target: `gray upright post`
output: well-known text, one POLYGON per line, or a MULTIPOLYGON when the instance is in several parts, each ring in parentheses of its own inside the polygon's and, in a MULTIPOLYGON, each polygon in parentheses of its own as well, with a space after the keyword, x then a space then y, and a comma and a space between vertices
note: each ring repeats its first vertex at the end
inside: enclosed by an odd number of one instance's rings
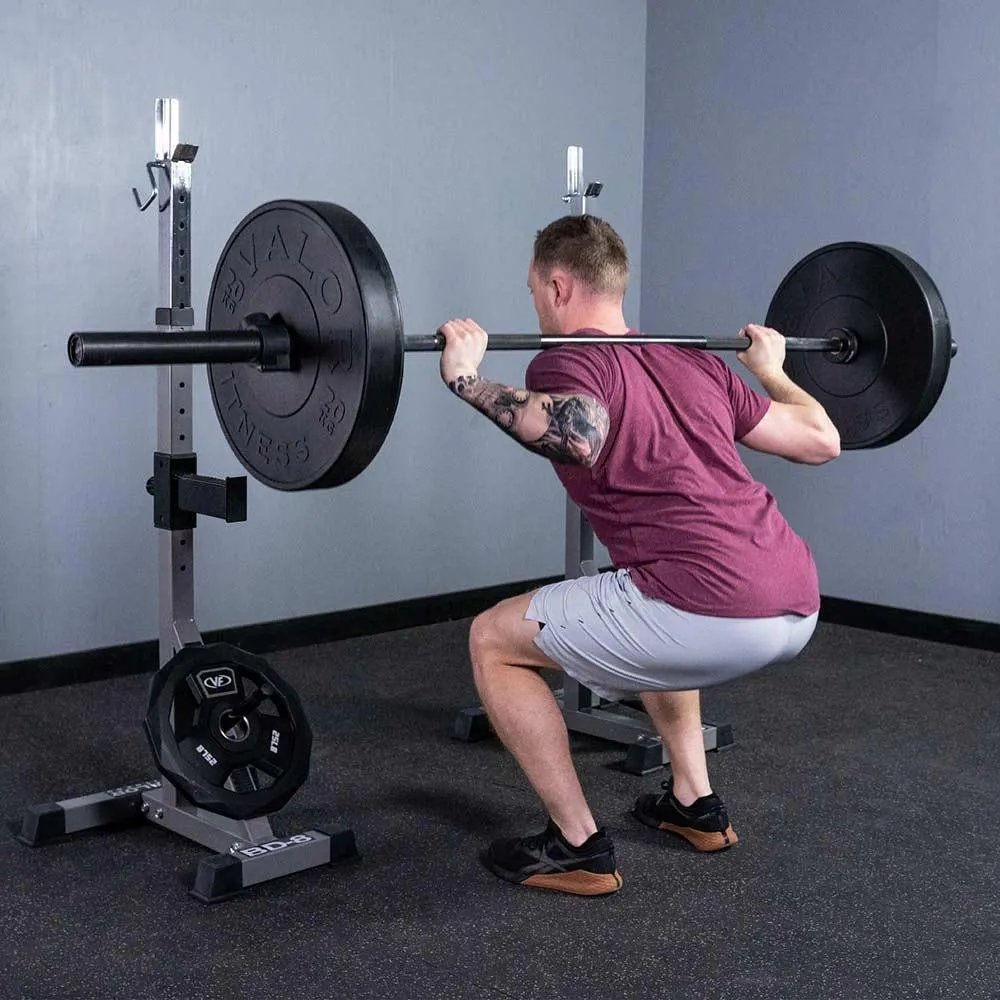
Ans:
MULTIPOLYGON (((594 534, 591 526, 582 512, 567 495, 566 500, 566 523, 565 578, 570 579, 598 574, 594 558, 594 534)), ((567 150, 567 191, 562 200, 570 205, 570 214, 582 216, 587 213, 587 197, 583 171, 583 147, 570 145, 567 150)), ((595 707, 600 704, 600 699, 588 689, 567 676, 563 686, 563 710, 577 710, 595 707)))
MULTIPOLYGON (((156 185, 159 228, 159 295, 161 304, 155 315, 157 328, 162 334, 194 325, 194 316, 191 304, 191 208, 192 164, 198 148, 179 143, 179 101, 160 97, 155 103, 155 163, 160 183, 156 185)), ((160 596, 159 660, 162 667, 183 646, 202 643, 194 615, 194 532, 192 528, 158 531, 159 592, 160 596)), ((159 366, 157 373, 157 452, 176 457, 193 455, 192 426, 192 369, 191 365, 159 366)))

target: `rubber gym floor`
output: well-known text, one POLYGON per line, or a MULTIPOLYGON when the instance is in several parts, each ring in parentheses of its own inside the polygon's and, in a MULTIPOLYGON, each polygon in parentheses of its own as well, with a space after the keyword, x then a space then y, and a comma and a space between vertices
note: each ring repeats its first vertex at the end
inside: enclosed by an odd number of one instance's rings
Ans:
POLYGON ((340 822, 356 830, 362 861, 295 875, 211 907, 186 894, 201 848, 147 824, 31 850, 14 840, 12 831, 23 806, 97 791, 154 774, 140 726, 148 678, 139 676, 0 697, 0 808, 9 822, 0 839, 0 996, 7 998, 454 998, 624 1000, 628 998, 1000 998, 1000 923, 996 829, 1000 808, 999 655, 824 624, 800 659, 705 694, 705 717, 734 725, 736 747, 709 757, 712 780, 727 802, 742 843, 728 852, 703 856, 631 819, 628 808, 638 792, 656 788, 663 774, 639 779, 615 769, 621 750, 590 738, 574 736, 577 761, 595 813, 614 836, 625 887, 613 897, 582 898, 506 885, 479 865, 477 851, 494 836, 540 829, 545 818, 514 762, 496 742, 467 745, 449 739, 456 710, 475 702, 464 651, 468 622, 454 622, 274 654, 268 659, 302 694, 316 735, 311 777, 274 823, 277 833, 340 822))

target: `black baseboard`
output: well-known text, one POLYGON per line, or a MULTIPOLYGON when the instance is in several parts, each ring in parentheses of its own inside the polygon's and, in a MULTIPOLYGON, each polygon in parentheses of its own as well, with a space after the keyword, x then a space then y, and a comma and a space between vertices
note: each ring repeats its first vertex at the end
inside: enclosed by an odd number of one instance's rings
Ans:
MULTIPOLYGON (((472 617, 498 602, 560 578, 552 577, 374 606, 205 632, 205 642, 225 641, 259 654, 472 617)), ((155 671, 158 663, 158 646, 155 640, 0 664, 0 696, 155 671)), ((943 616, 829 597, 822 600, 820 620, 827 623, 996 652, 1000 651, 1000 624, 943 616)))
MULTIPOLYGON (((561 576, 538 579, 348 610, 203 632, 204 642, 227 642, 251 652, 260 654, 472 617, 500 601, 555 581, 561 576)), ((0 696, 144 673, 152 673, 158 665, 158 644, 156 640, 0 664, 0 696)))
POLYGON ((819 620, 826 623, 854 627, 877 632, 996 652, 1000 651, 1000 623, 985 622, 870 604, 840 598, 823 597, 819 620))

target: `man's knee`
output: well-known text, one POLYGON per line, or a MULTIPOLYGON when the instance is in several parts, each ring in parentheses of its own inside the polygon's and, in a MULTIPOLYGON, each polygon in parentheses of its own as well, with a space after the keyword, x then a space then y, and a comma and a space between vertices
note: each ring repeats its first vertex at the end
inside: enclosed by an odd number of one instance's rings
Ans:
POLYGON ((533 642, 540 626, 534 621, 525 619, 525 615, 531 595, 505 600, 478 615, 471 624, 469 636, 469 648, 474 672, 497 666, 515 666, 536 669, 552 665, 533 642))
POLYGON ((474 669, 484 665, 501 651, 502 643, 497 618, 496 608, 492 608, 475 617, 470 627, 469 640, 470 655, 474 669))

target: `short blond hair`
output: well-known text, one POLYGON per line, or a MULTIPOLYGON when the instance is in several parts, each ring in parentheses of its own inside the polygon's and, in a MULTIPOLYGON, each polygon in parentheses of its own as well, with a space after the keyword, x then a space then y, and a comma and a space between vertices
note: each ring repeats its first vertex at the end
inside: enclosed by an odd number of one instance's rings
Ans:
POLYGON ((597 293, 624 297, 628 284, 629 266, 627 249, 623 240, 610 224, 593 215, 561 217, 537 232, 533 250, 533 265, 543 279, 547 279, 554 268, 561 267, 584 283, 597 293))

